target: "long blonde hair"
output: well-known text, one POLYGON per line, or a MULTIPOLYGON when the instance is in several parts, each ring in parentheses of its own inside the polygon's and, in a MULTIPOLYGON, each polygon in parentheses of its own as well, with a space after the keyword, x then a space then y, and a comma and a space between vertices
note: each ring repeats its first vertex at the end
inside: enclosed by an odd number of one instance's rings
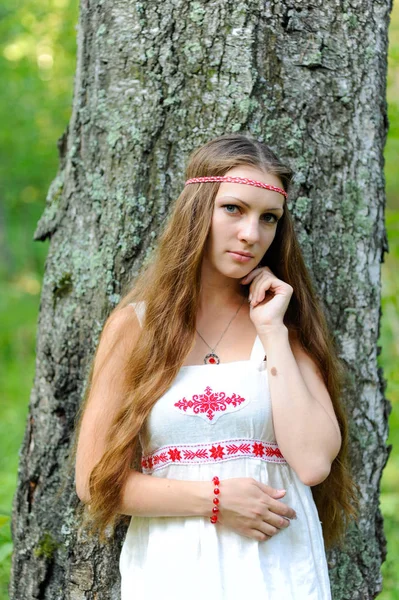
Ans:
MULTIPOLYGON (((144 324, 139 338, 128 359, 122 405, 112 422, 107 438, 105 452, 92 471, 89 480, 90 508, 85 507, 86 522, 105 539, 105 531, 125 518, 116 511, 121 499, 121 492, 132 465, 139 469, 139 434, 154 404, 170 387, 193 344, 199 301, 201 266, 204 249, 210 228, 215 199, 220 183, 203 183, 186 186, 178 197, 150 264, 142 272, 111 314, 133 302, 144 301, 146 308, 144 324)), ((294 291, 283 321, 290 330, 295 330, 303 347, 317 364, 331 397, 342 435, 342 445, 326 480, 312 489, 322 524, 326 547, 342 540, 348 519, 356 516, 356 488, 348 468, 348 448, 347 419, 340 400, 345 374, 343 366, 337 355, 320 302, 317 298, 294 231, 293 222, 284 201, 284 214, 278 223, 275 238, 260 264, 268 265, 277 277, 290 284, 294 291)), ((185 174, 186 179, 202 176, 223 175, 232 168, 241 165, 249 165, 279 177, 283 187, 287 192, 293 175, 292 170, 281 162, 266 145, 244 134, 226 134, 210 141, 191 154, 185 174)), ((76 422, 78 433, 86 404, 90 394, 90 384, 76 422)), ((93 367, 88 380, 92 383, 93 367)))

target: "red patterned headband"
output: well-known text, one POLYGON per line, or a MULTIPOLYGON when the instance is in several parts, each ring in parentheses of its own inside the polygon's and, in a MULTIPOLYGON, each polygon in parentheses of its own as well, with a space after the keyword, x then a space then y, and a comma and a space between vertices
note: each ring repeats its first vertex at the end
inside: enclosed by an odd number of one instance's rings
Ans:
POLYGON ((221 176, 210 176, 208 177, 199 177, 190 179, 185 182, 185 186, 186 185, 194 183, 211 182, 230 182, 235 183, 246 184, 278 192, 287 198, 288 194, 281 188, 258 181, 246 178, 239 177, 221 176))

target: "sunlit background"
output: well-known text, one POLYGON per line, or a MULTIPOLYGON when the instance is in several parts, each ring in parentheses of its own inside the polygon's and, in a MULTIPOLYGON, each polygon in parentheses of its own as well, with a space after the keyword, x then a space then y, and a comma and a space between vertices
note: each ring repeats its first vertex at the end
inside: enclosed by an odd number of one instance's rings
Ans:
MULTIPOLYGON (((12 549, 10 530, 11 505, 16 483, 19 449, 22 441, 34 371, 36 326, 41 285, 48 242, 32 242, 32 236, 43 209, 48 188, 58 169, 58 156, 56 142, 65 130, 70 118, 76 50, 77 0, 0 0, 0 68, 2 87, 0 98, 0 277, 1 284, 0 305, 0 579, 0 600, 6 600, 12 549)), ((390 130, 385 152, 385 165, 387 200, 386 221, 390 250, 382 266, 383 292, 383 314, 381 326, 379 363, 388 382, 386 395, 392 403, 389 443, 393 445, 392 454, 383 476, 381 503, 388 542, 388 558, 383 567, 384 589, 379 598, 386 600, 399 600, 399 299, 399 87, 399 0, 396 0, 391 17, 388 84, 388 95, 390 130)))

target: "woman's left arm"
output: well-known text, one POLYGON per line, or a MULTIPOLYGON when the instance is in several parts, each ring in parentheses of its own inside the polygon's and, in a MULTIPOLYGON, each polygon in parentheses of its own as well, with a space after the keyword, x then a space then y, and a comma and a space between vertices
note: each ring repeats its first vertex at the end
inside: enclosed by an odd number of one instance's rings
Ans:
POLYGON ((304 484, 312 486, 322 482, 329 474, 332 462, 337 455, 341 445, 341 434, 329 393, 314 360, 306 353, 297 339, 290 333, 285 325, 281 324, 277 326, 264 327, 258 332, 267 356, 267 365, 272 406, 274 427, 278 446, 286 460, 290 464, 304 484))

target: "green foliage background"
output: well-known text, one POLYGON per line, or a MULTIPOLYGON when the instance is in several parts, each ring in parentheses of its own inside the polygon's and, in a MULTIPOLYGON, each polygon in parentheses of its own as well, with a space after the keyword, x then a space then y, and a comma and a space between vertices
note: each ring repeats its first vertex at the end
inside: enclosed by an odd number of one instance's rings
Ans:
MULTIPOLYGON (((0 275, 2 292, 0 296, 0 557, 0 600, 6 600, 12 548, 10 529, 11 504, 16 482, 18 455, 24 432, 30 391, 34 375, 36 324, 47 243, 33 243, 32 236, 43 208, 47 190, 58 168, 57 140, 65 129, 70 117, 76 54, 76 27, 78 12, 78 0, 0 0, 0 71, 4 83, 0 100, 0 275)), ((396 0, 391 17, 388 86, 390 132, 385 150, 387 202, 386 221, 390 250, 383 265, 383 313, 380 337, 381 353, 378 359, 388 383, 386 395, 392 402, 389 443, 394 446, 383 476, 381 502, 388 542, 388 557, 383 566, 384 590, 380 596, 381 600, 399 600, 399 536, 395 535, 399 528, 399 334, 399 281, 395 275, 399 271, 399 103, 399 0, 396 0)))

